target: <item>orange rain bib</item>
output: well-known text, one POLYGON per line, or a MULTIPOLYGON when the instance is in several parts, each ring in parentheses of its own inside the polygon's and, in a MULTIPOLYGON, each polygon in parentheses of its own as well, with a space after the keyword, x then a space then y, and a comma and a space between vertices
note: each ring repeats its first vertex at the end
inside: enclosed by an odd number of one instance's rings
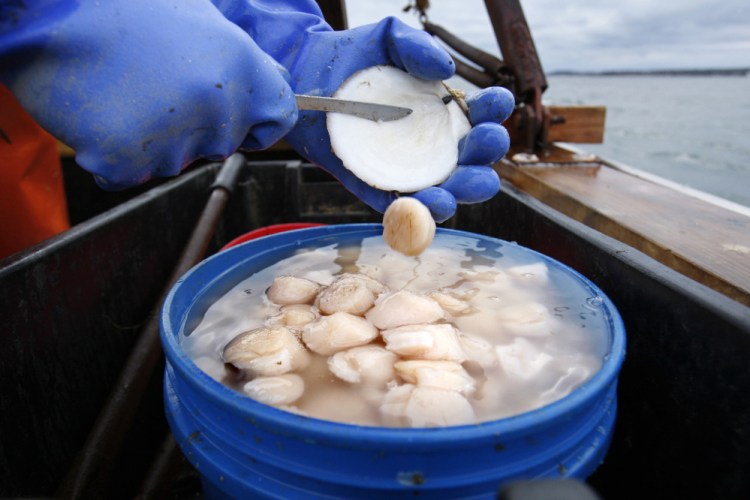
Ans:
POLYGON ((0 259, 33 245, 69 228, 69 224, 61 166, 56 140, 36 123, 25 111, 7 88, 0 84, 0 259))

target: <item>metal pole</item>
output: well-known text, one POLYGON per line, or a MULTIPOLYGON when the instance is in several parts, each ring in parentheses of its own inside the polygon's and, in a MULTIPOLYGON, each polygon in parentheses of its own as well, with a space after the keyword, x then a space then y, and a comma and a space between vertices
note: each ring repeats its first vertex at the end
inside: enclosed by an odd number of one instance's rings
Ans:
POLYGON ((485 0, 486 7, 504 60, 511 69, 516 79, 516 87, 519 97, 525 96, 535 90, 544 91, 547 87, 547 82, 524 14, 519 0, 485 0))
POLYGON ((517 104, 524 103, 520 112, 522 125, 521 135, 528 151, 532 151, 545 146, 544 128, 544 111, 541 97, 548 85, 526 20, 519 0, 485 0, 486 8, 504 59, 513 72, 517 104))

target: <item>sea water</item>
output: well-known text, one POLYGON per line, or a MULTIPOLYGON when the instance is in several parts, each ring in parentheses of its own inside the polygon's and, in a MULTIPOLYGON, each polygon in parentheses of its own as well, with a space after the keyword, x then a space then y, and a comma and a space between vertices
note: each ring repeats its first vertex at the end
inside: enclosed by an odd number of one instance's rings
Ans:
MULTIPOLYGON (((480 367, 470 370, 481 390, 467 397, 479 422, 525 413, 562 398, 598 371, 608 347, 605 319, 600 311, 601 301, 570 274, 547 264, 541 256, 513 244, 488 244, 486 240, 456 235, 440 235, 433 244, 419 257, 407 257, 387 247, 380 236, 336 243, 278 256, 278 261, 244 279, 209 306, 199 323, 183 340, 183 348, 199 367, 215 379, 240 392, 253 374, 239 371, 221 360, 224 347, 239 334, 268 324, 269 319, 279 312, 279 307, 268 300, 265 293, 276 277, 288 275, 310 279, 326 286, 342 273, 362 273, 383 283, 392 291, 404 289, 425 295, 438 290, 465 297, 475 312, 464 315, 447 315, 443 321, 453 325, 465 334, 483 339, 491 346, 482 356, 480 367), (518 313, 529 308, 543 314, 528 322, 518 313)), ((386 392, 404 380, 393 380, 374 391, 340 380, 329 371, 326 356, 311 353, 312 362, 298 373, 305 380, 305 393, 288 410, 327 420, 372 426, 391 425, 380 417, 379 407, 386 392)))
POLYGON ((734 76, 553 76, 548 77, 549 86, 543 96, 545 103, 560 105, 604 105, 607 109, 603 144, 579 144, 574 147, 602 157, 745 206, 750 207, 750 103, 750 77, 734 76))

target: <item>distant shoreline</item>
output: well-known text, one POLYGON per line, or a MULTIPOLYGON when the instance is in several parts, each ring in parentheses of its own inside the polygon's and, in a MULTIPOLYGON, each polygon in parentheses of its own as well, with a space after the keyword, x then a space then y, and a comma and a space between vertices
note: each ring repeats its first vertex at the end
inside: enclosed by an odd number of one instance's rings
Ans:
POLYGON ((732 69, 696 69, 674 70, 623 70, 601 71, 570 71, 564 70, 549 72, 548 75, 553 76, 730 76, 745 77, 750 74, 750 68, 736 68, 732 69))

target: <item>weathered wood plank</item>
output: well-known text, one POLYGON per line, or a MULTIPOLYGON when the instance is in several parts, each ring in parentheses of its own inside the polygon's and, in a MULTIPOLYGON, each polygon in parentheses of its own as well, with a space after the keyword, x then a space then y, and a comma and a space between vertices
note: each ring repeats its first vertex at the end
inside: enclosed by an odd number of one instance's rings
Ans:
MULTIPOLYGON (((501 176, 519 188, 569 216, 595 229, 635 248, 681 273, 720 292, 746 305, 750 305, 750 216, 727 209, 670 188, 619 170, 603 162, 596 168, 555 167, 549 157, 544 157, 544 162, 520 164, 511 160, 503 160, 498 166, 501 176)), ((553 157, 565 157, 558 150, 553 157)))
POLYGON ((584 143, 602 143, 604 139, 606 108, 602 106, 547 106, 548 114, 548 140, 555 142, 584 143))
MULTIPOLYGON (((544 106, 547 135, 546 140, 550 142, 585 143, 602 143, 604 139, 606 108, 602 106, 544 106)), ((513 113, 505 123, 507 129, 510 135, 512 144, 522 144, 524 140, 521 127, 522 114, 513 113)))

